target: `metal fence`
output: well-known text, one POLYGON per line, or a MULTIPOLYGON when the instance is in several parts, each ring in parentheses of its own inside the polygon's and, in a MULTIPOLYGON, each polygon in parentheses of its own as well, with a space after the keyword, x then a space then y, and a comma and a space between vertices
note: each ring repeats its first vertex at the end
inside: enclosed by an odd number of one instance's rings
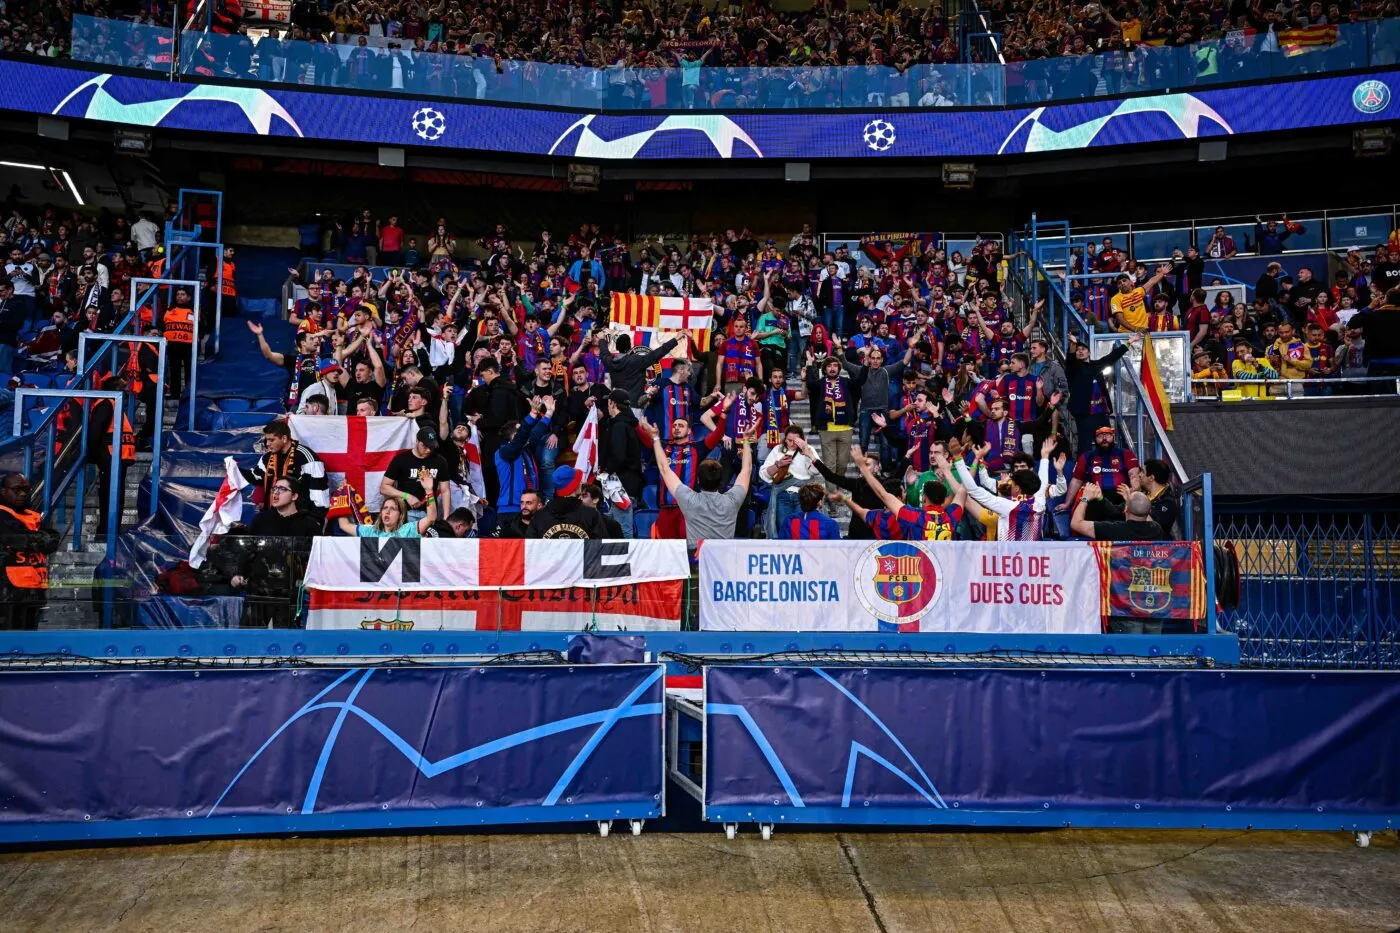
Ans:
POLYGON ((1214 524, 1216 541, 1237 554, 1240 570, 1240 605, 1221 612, 1220 627, 1239 636, 1242 659, 1247 663, 1269 667, 1364 668, 1400 668, 1400 515, 1311 513, 1218 515, 1214 524))

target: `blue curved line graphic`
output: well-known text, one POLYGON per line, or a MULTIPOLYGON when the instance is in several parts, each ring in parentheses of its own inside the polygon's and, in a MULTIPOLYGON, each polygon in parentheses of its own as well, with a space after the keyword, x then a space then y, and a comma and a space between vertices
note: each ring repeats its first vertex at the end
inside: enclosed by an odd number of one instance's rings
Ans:
POLYGON ((806 807, 790 776, 781 762, 771 744, 751 716, 747 709, 740 705, 707 703, 705 709, 707 715, 731 715, 739 719, 751 736, 777 777, 795 807, 806 807))
POLYGON ((861 743, 852 741, 842 799, 842 808, 849 808, 851 793, 858 758, 863 755, 880 765, 910 786, 935 807, 939 807, 939 803, 925 790, 899 768, 861 743))
POLYGON ((354 706, 354 701, 374 672, 373 668, 364 671, 364 675, 352 689, 326 737, 308 786, 301 811, 303 815, 313 813, 326 768, 344 722, 350 711, 354 706))
POLYGON ((281 734, 309 710, 323 697, 358 672, 352 669, 348 671, 307 701, 296 713, 273 732, 268 738, 240 769, 206 814, 206 818, 210 817, 243 775, 281 734))
POLYGON ((611 708, 578 715, 517 732, 462 751, 438 761, 430 761, 396 732, 370 713, 355 705, 352 700, 321 703, 315 702, 359 671, 352 670, 319 693, 276 730, 239 771, 205 816, 211 816, 223 800, 260 755, 290 726, 303 717, 325 710, 339 710, 338 725, 344 715, 354 715, 366 723, 384 738, 426 777, 431 778, 501 751, 564 732, 614 720, 664 714, 664 703, 633 705, 628 708, 611 708))
POLYGON ((902 743, 878 716, 823 669, 813 667, 812 670, 827 681, 871 719, 905 756, 923 779, 936 800, 935 807, 948 808, 935 786, 922 767, 902 743))
POLYGON ((661 677, 663 669, 657 668, 623 700, 619 706, 611 710, 560 777, 543 802, 545 806, 555 805, 565 789, 591 754, 626 710, 632 707, 641 694, 661 677))

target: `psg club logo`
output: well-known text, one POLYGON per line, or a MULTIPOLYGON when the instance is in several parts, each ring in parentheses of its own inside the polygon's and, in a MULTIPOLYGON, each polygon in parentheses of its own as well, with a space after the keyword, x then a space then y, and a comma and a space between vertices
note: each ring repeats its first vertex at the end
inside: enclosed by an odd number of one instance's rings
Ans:
POLYGON ((895 129, 892 124, 884 120, 877 119, 871 121, 864 127, 863 138, 869 148, 878 152, 885 152, 892 148, 896 141, 895 129))
POLYGON ((855 590, 864 608, 878 619, 880 632, 918 632, 920 619, 936 605, 942 584, 941 569, 930 551, 913 542, 886 542, 874 545, 857 561, 855 573, 855 590))
POLYGON ((442 137, 446 128, 445 115, 439 111, 428 107, 424 107, 416 111, 412 117, 412 128, 416 135, 427 141, 435 141, 442 137))
POLYGON ((1385 110, 1389 106, 1391 94, 1390 90, 1386 84, 1378 80, 1368 80, 1359 84, 1355 89, 1352 96, 1352 101, 1356 109, 1365 114, 1376 114, 1385 110))

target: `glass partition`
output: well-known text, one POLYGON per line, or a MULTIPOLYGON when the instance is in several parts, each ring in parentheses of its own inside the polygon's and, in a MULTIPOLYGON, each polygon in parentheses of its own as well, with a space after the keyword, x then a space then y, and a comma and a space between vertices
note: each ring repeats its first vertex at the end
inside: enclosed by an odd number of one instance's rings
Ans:
MULTIPOLYGON (((344 42, 285 40, 272 33, 256 37, 192 32, 182 36, 179 69, 185 75, 398 94, 615 111, 690 110, 887 109, 1032 105, 1335 72, 1397 64, 1400 54, 1400 18, 1338 25, 1335 32, 1232 33, 1221 39, 1179 47, 1139 45, 1127 50, 998 64, 919 65, 904 69, 882 66, 750 68, 685 64, 678 67, 615 65, 602 69, 495 58, 466 52, 431 52, 409 40, 343 35, 344 42)), ((73 19, 72 56, 81 62, 169 72, 173 42, 170 29, 76 15, 73 19)))

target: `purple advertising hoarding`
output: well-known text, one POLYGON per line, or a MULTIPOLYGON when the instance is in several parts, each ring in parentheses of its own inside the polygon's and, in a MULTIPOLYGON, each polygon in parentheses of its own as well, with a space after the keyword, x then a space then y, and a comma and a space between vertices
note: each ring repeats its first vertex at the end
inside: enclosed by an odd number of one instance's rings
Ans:
POLYGON ((0 59, 0 83, 9 90, 0 106, 11 111, 102 121, 130 126, 606 160, 655 159, 824 159, 930 157, 982 157, 1200 139, 1395 120, 1398 110, 1391 90, 1400 82, 1400 71, 1388 71, 1034 107, 965 111, 930 109, 873 112, 600 114, 480 104, 205 83, 181 83, 0 59))
POLYGON ((755 665, 707 668, 705 688, 705 816, 715 821, 1066 825, 1386 827, 1400 816, 1400 676, 1393 673, 1123 669, 945 669, 880 667, 778 668, 755 665))
POLYGON ((630 818, 641 819, 661 814, 663 681, 660 665, 562 665, 411 668, 123 671, 0 674, 0 842, 152 835, 201 835, 630 818))

